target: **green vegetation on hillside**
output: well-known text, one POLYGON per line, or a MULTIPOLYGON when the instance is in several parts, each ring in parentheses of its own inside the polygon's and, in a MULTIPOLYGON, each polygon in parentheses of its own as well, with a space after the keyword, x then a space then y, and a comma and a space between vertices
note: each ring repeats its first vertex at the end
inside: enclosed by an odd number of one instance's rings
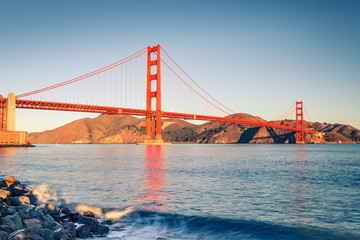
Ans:
POLYGON ((208 142, 215 134, 219 133, 224 130, 223 127, 215 128, 207 130, 208 129, 206 129, 200 133, 195 132, 192 128, 186 127, 183 128, 178 130, 173 131, 169 131, 163 132, 163 138, 165 141, 178 142, 189 142, 193 143, 198 142, 208 142))

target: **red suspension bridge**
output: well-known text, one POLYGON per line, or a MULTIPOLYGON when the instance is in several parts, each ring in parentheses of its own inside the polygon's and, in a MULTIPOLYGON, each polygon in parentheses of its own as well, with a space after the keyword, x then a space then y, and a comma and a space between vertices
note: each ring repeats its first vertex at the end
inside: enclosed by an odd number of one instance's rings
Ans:
POLYGON ((243 119, 239 119, 232 116, 235 112, 224 105, 207 92, 188 75, 161 46, 157 46, 145 48, 124 59, 92 72, 67 81, 37 90, 15 96, 10 93, 7 99, 0 96, 0 131, 15 131, 15 108, 49 110, 83 112, 146 116, 146 131, 145 144, 162 144, 161 128, 162 118, 172 118, 209 121, 278 128, 296 132, 296 143, 304 143, 304 133, 316 134, 316 132, 304 129, 304 110, 302 102, 296 102, 295 108, 289 109, 280 119, 284 119, 295 111, 296 127, 277 124, 270 122, 251 121, 243 119))

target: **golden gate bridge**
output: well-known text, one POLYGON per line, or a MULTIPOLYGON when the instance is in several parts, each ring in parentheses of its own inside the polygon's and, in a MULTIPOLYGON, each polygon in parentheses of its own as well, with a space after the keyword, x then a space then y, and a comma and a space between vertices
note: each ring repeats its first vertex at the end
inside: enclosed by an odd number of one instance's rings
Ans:
POLYGON ((318 133, 304 128, 304 109, 302 101, 297 102, 284 114, 277 119, 285 119, 295 112, 295 127, 286 125, 277 124, 273 122, 251 121, 234 117, 235 112, 224 105, 207 92, 188 75, 161 46, 157 46, 145 48, 121 60, 107 66, 73 79, 23 94, 15 95, 11 93, 6 99, 0 95, 0 131, 7 133, 15 132, 15 108, 98 113, 142 116, 146 116, 146 133, 144 144, 164 144, 161 134, 162 118, 173 118, 189 120, 197 120, 230 123, 283 129, 295 132, 296 143, 304 143, 304 133, 315 134, 318 133))

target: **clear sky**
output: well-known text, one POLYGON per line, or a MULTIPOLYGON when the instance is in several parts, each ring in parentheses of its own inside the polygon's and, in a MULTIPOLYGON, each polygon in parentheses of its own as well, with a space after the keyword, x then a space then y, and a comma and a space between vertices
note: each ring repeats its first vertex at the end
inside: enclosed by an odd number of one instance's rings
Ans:
MULTIPOLYGON (((117 61, 149 45, 161 44, 190 76, 222 103, 238 112, 244 112, 270 120, 282 114, 297 100, 303 100, 312 121, 350 124, 360 129, 360 46, 360 1, 341 0, 281 1, 256 0, 250 1, 168 1, 72 0, 53 1, 27 0, 0 0, 0 94, 5 95, 12 91, 17 95, 64 81, 87 73, 117 61)), ((78 118, 97 116, 92 114, 28 110, 17 109, 17 130, 38 131, 54 128, 78 118)))

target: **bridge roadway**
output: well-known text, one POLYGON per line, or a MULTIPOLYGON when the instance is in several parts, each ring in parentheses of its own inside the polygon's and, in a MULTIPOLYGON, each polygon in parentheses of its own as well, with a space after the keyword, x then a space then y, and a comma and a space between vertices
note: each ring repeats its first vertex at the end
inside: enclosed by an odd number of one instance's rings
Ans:
MULTIPOLYGON (((139 109, 122 108, 114 107, 103 106, 89 105, 78 104, 64 103, 52 102, 29 100, 16 99, 16 108, 29 109, 49 110, 62 111, 85 112, 108 114, 130 115, 141 116, 145 116, 148 114, 155 114, 155 111, 150 111, 139 109)), ((293 127, 280 125, 267 122, 252 121, 227 117, 221 117, 202 115, 198 115, 182 113, 168 112, 162 111, 161 113, 162 117, 166 118, 170 118, 192 120, 199 120, 217 122, 221 122, 255 126, 266 127, 270 127, 283 129, 291 131, 302 132, 312 134, 317 134, 317 132, 312 131, 305 129, 301 129, 293 127)))

